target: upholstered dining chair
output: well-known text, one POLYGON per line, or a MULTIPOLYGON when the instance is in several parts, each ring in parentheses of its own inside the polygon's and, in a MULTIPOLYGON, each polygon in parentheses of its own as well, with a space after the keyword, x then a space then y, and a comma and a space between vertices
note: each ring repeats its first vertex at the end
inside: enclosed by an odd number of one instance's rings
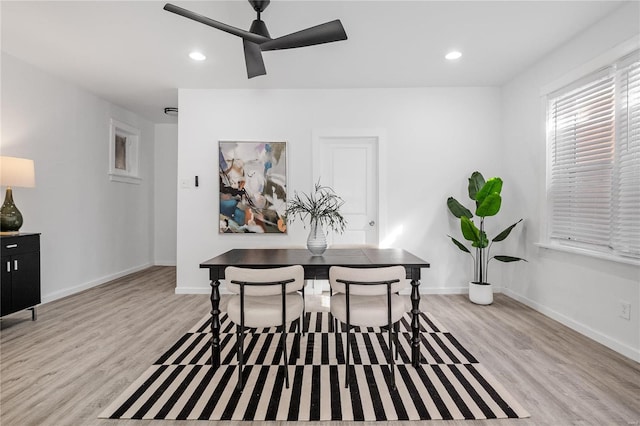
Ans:
POLYGON ((298 344, 296 355, 299 356, 300 348, 301 315, 304 309, 304 298, 299 292, 304 288, 304 271, 302 266, 295 265, 286 267, 262 269, 231 267, 225 268, 225 276, 227 283, 227 290, 235 294, 227 300, 225 309, 231 321, 236 324, 236 346, 238 365, 238 381, 236 387, 239 391, 243 389, 244 341, 245 328, 281 327, 280 346, 281 344, 286 387, 289 388, 287 349, 287 323, 295 322, 298 333, 296 337, 298 344))
MULTIPOLYGON (((388 329, 388 357, 390 364, 392 384, 395 389, 395 359, 397 355, 399 321, 408 310, 406 299, 397 293, 410 286, 410 282, 406 278, 406 269, 402 266, 367 268, 354 268, 334 266, 330 268, 329 277, 332 293, 330 305, 330 311, 333 317, 344 324, 346 332, 345 369, 345 387, 349 387, 350 354, 351 338, 350 330, 352 326, 384 328, 388 329), (393 346, 395 341, 396 350, 394 355, 393 346)), ((340 331, 335 327, 335 333, 340 331)))

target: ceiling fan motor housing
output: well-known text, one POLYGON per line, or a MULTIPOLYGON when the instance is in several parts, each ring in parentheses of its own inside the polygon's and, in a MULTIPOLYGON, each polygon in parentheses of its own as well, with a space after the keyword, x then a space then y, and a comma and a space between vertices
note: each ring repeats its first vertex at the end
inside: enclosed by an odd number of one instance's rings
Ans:
POLYGON ((268 5, 269 5, 270 1, 271 0, 249 0, 249 2, 252 6, 255 11, 259 13, 265 10, 268 5))
POLYGON ((262 35, 262 36, 270 38, 270 35, 268 31, 265 23, 261 20, 254 20, 251 26, 249 31, 252 33, 262 35))

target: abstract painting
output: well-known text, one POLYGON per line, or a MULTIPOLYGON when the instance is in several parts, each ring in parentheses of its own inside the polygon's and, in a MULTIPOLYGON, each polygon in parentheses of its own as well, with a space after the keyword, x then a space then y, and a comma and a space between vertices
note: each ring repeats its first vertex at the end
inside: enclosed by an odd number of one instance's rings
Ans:
POLYGON ((257 142, 219 141, 219 233, 246 233, 261 234, 270 233, 283 234, 287 231, 285 215, 287 201, 286 182, 286 142, 257 142))

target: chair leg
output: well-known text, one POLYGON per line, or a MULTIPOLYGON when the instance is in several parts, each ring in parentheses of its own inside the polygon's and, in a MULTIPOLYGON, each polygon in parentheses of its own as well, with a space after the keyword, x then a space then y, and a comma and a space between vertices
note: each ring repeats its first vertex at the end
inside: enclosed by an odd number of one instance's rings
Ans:
POLYGON ((243 361, 244 339, 244 296, 244 285, 240 283, 240 326, 236 325, 236 330, 239 331, 237 338, 237 348, 238 370, 238 379, 236 387, 238 391, 243 391, 243 361))
POLYGON ((394 362, 391 362, 391 389, 394 390, 396 389, 395 374, 395 366, 394 362))
POLYGON ((394 330, 395 350, 395 358, 397 361, 398 357, 399 337, 399 331, 400 325, 399 321, 394 324, 394 330))
POLYGON ((344 357, 344 344, 340 338, 339 340, 340 335, 338 329, 336 328, 334 328, 333 334, 334 336, 336 352, 336 359, 338 363, 339 361, 337 358, 337 349, 339 344, 342 349, 342 353, 344 357))
POLYGON ((390 360, 390 364, 392 385, 392 389, 395 389, 395 364, 393 346, 394 338, 393 334, 396 325, 392 322, 391 311, 392 313, 391 292, 391 283, 387 281, 387 321, 388 331, 389 351, 388 355, 390 360))
POLYGON ((349 387, 349 376, 350 354, 350 330, 351 326, 350 319, 350 297, 349 284, 345 282, 345 286, 346 316, 346 343, 347 347, 346 349, 345 370, 346 368, 345 377, 345 388, 349 387))
POLYGON ((305 334, 304 325, 305 325, 306 315, 306 305, 305 292, 306 282, 305 280, 305 285, 303 285, 302 290, 303 305, 302 316, 302 331, 303 335, 305 334))
MULTIPOLYGON (((335 330, 337 333, 337 321, 331 312, 329 312, 328 317, 329 322, 328 326, 329 328, 329 332, 333 332, 335 330)), ((333 291, 330 287, 329 291, 329 295, 330 301, 333 296, 333 291)))
POLYGON ((282 283, 281 296, 281 310, 282 318, 281 316, 282 329, 281 340, 282 354, 284 366, 285 380, 286 388, 289 388, 288 363, 287 357, 286 340, 287 333, 286 330, 286 296, 285 283, 282 283))
MULTIPOLYGON (((392 389, 396 389, 395 380, 395 362, 394 357, 393 342, 394 338, 393 334, 394 325, 390 324, 389 325, 389 353, 390 363, 391 375, 392 389)), ((397 349, 397 344, 396 346, 396 351, 397 349)))
POLYGON ((285 380, 286 388, 289 388, 288 362, 287 355, 286 341, 286 337, 287 335, 286 330, 283 325, 283 331, 281 337, 281 343, 283 355, 283 362, 284 366, 285 380))
POLYGON ((243 389, 243 347, 244 333, 244 329, 242 325, 236 326, 237 334, 237 348, 238 374, 238 379, 236 387, 237 390, 242 391, 243 389))
POLYGON ((389 324, 388 329, 389 352, 389 357, 393 362, 394 348, 393 329, 393 325, 389 324))
POLYGON ((350 332, 350 328, 349 324, 347 324, 346 331, 346 337, 345 341, 346 345, 345 358, 345 388, 349 388, 349 377, 350 355, 350 339, 351 337, 350 332))
POLYGON ((297 332, 296 336, 297 344, 296 357, 294 358, 298 359, 300 358, 301 350, 302 325, 303 321, 302 322, 299 318, 297 321, 297 332))

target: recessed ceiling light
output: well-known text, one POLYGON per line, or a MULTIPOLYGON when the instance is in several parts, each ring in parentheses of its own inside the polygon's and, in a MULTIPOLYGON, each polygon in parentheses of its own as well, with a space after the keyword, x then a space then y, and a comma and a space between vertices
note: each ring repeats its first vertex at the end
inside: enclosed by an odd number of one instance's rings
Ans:
POLYGON ((448 60, 454 60, 459 59, 462 55, 462 53, 458 51, 452 51, 448 53, 447 53, 445 57, 448 60))
POLYGON ((200 52, 194 51, 189 54, 189 56, 190 58, 196 61, 204 61, 206 58, 206 56, 200 52))

